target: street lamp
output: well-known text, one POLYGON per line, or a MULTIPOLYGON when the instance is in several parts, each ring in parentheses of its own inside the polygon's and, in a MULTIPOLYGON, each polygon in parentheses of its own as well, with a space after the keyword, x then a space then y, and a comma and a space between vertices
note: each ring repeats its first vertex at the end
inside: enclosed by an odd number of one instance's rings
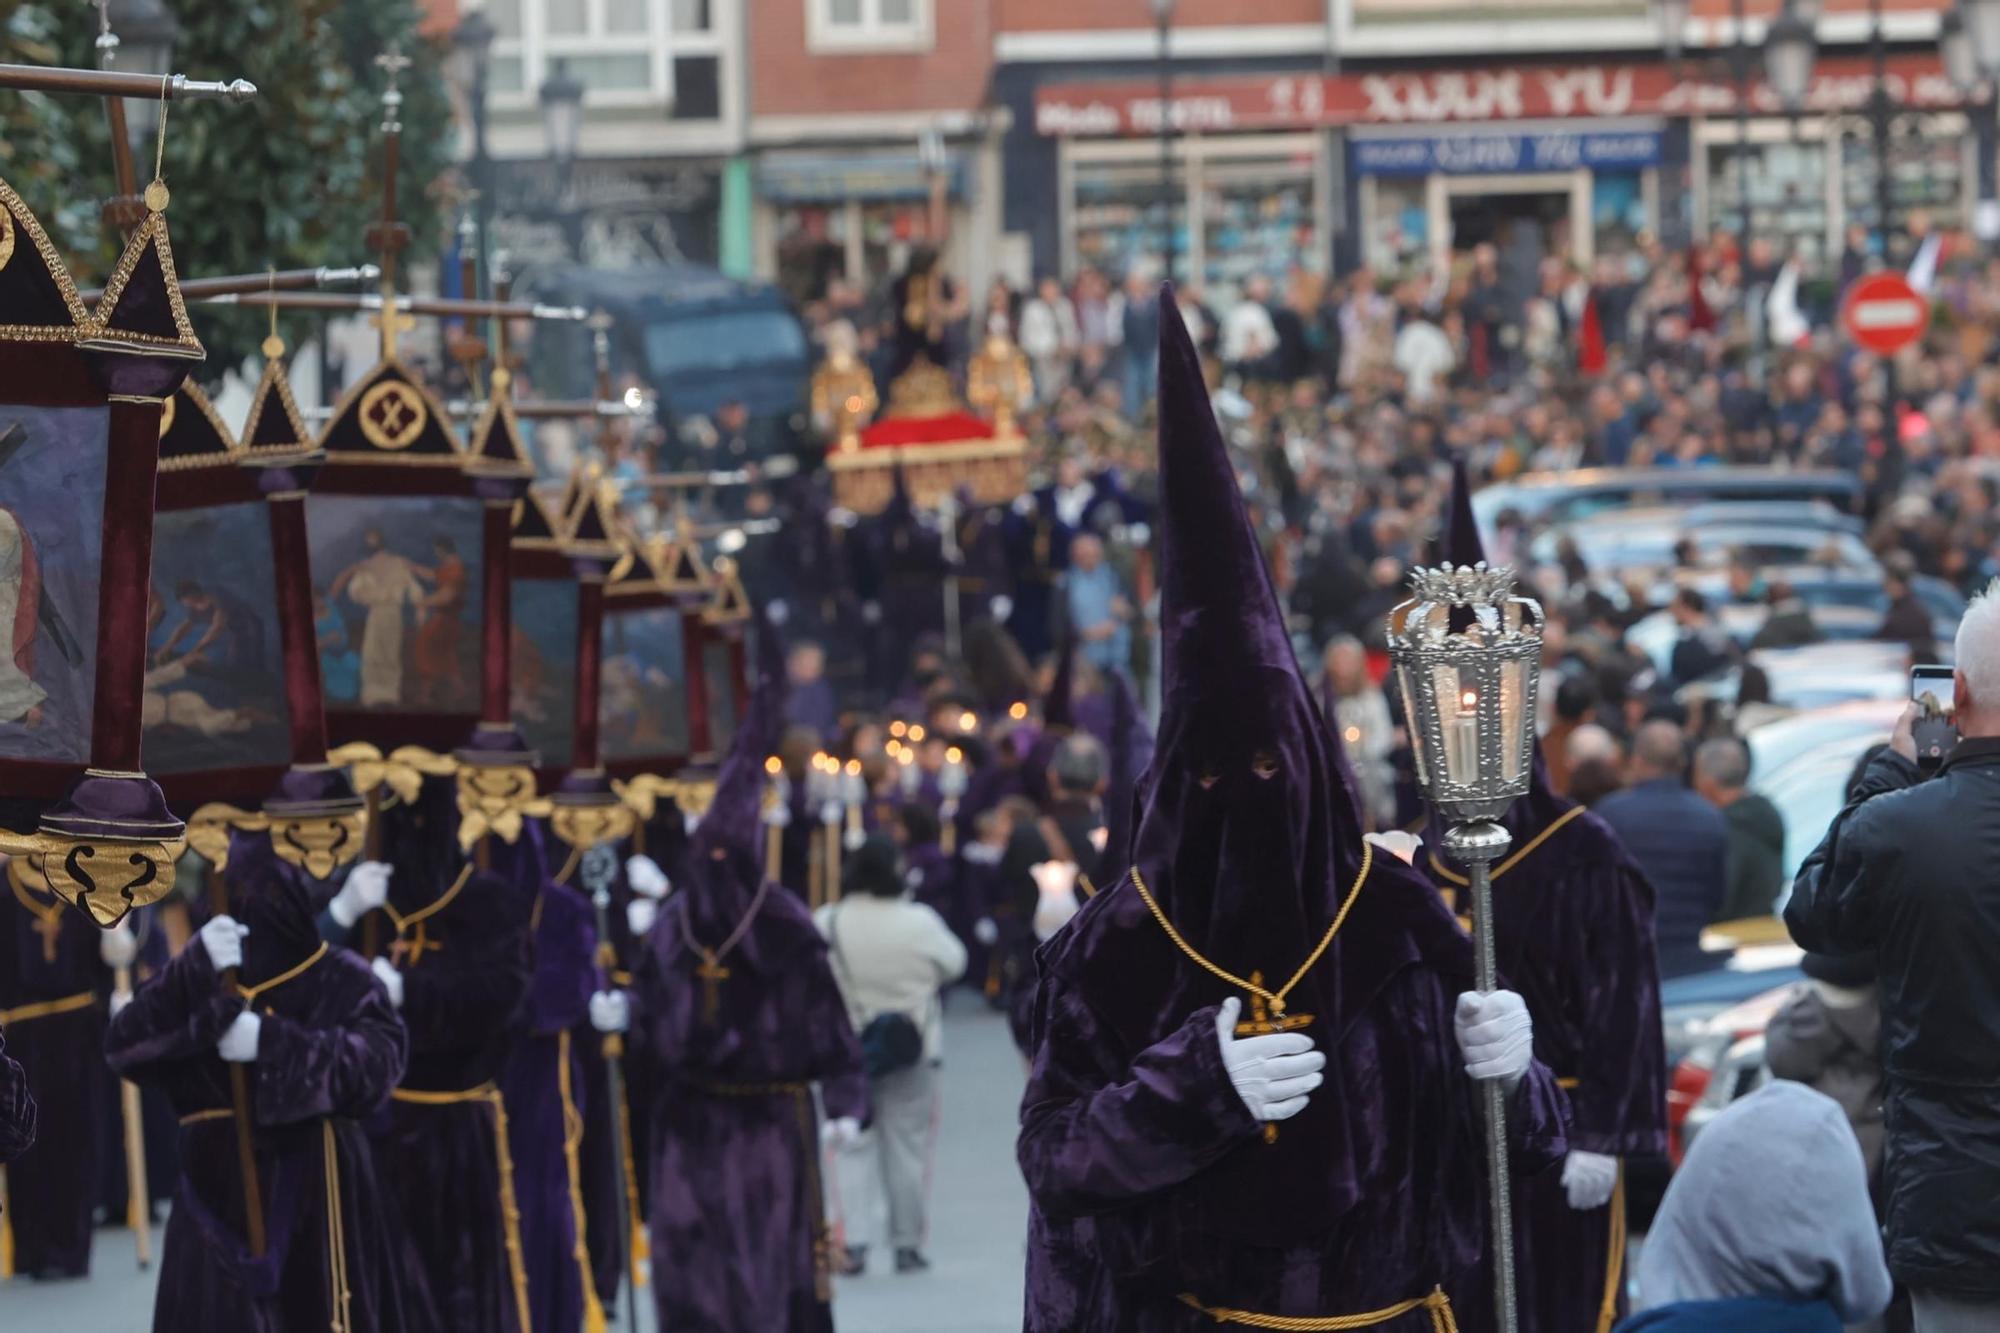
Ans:
POLYGON ((1961 8, 1955 7, 1942 16, 1939 31, 1939 45, 1942 67, 1949 81, 1960 95, 1968 97, 1975 92, 1980 79, 1980 71, 1977 59, 1961 8))
POLYGON ((1961 0, 1956 11, 1961 15, 1964 28, 1969 36, 1972 52, 1980 71, 1989 76, 2000 74, 2000 0, 1961 0))
POLYGON ((1681 61, 1684 49, 1685 31, 1692 7, 1692 0, 1655 0, 1655 9, 1660 23, 1662 44, 1670 63, 1676 65, 1681 61))
POLYGON ((1768 26, 1765 42, 1766 80, 1787 110, 1797 110, 1803 103, 1810 88, 1816 56, 1816 37, 1812 23, 1800 15, 1796 6, 1790 6, 1768 26))
MULTIPOLYGON (((1387 644, 1404 694, 1419 785, 1446 825, 1445 849, 1469 865, 1474 922, 1476 987, 1488 993, 1498 986, 1491 906, 1491 863, 1506 853, 1512 837, 1497 821, 1529 789, 1533 767, 1536 701, 1545 617, 1536 601, 1515 595, 1515 576, 1510 568, 1490 568, 1484 564, 1417 570, 1411 577, 1412 597, 1389 614, 1387 644)), ((1483 1084, 1492 1212, 1495 1304, 1503 1333, 1517 1330, 1505 1092, 1498 1080, 1483 1084)))
POLYGON ((1172 71, 1170 53, 1170 33, 1177 0, 1149 0, 1158 32, 1159 124, 1158 128, 1160 153, 1159 184, 1162 207, 1162 277, 1169 282, 1174 277, 1177 242, 1174 217, 1175 191, 1172 138, 1172 71))
POLYGON ((474 133, 472 169, 475 194, 474 209, 482 286, 490 290, 491 252, 491 163, 487 140, 488 98, 492 46, 498 31, 482 8, 471 8, 463 15, 452 35, 448 62, 453 80, 465 90, 474 133))
POLYGON ((572 197, 573 170, 582 132, 585 85, 569 73, 564 62, 559 59, 539 89, 538 96, 548 151, 557 168, 558 209, 566 242, 577 260, 582 261, 582 224, 580 214, 572 197))
POLYGON ((1974 235, 1988 244, 2000 236, 2000 179, 1996 179, 1996 114, 2000 114, 2000 88, 1989 93, 1983 105, 1972 103, 1981 83, 2000 76, 2000 0, 1960 0, 1940 24, 1940 51, 1946 73, 1968 104, 1976 137, 1978 202, 1974 216, 1974 235))

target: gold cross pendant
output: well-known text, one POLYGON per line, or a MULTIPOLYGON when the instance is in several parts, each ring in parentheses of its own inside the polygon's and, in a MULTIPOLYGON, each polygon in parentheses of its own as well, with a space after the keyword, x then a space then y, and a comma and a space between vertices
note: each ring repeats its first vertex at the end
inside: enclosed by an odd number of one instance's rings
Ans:
POLYGON ((714 953, 704 952, 702 962, 696 967, 696 974, 704 986, 704 1021, 713 1022, 719 1010, 719 989, 721 982, 730 976, 730 970, 720 964, 714 953))
POLYGON ((400 969, 406 965, 412 967, 419 964, 424 954, 428 952, 442 952, 443 945, 429 940, 425 926, 419 923, 412 938, 398 937, 392 944, 390 951, 390 961, 400 969))
MULTIPOLYGON (((1286 1014, 1284 1000, 1278 997, 1267 998, 1261 991, 1262 973, 1254 970, 1250 977, 1251 984, 1261 989, 1250 993, 1250 1018, 1235 1025, 1232 1033, 1239 1038, 1300 1030, 1314 1022, 1311 1014, 1286 1014)), ((1278 1136, 1278 1125, 1267 1121, 1261 1131, 1263 1141, 1268 1144, 1274 1143, 1278 1136)))
POLYGON ((41 936, 43 961, 52 965, 57 959, 57 946, 63 923, 60 913, 38 917, 32 928, 41 936))

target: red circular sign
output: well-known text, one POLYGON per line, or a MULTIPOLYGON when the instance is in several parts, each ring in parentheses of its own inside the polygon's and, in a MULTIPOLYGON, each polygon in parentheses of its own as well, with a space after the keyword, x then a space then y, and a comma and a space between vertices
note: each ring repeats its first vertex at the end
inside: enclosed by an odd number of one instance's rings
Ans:
POLYGON ((1930 319, 1930 302, 1913 288, 1901 273, 1881 272, 1861 278, 1851 287, 1841 307, 1841 326, 1858 345, 1878 354, 1893 354, 1921 337, 1930 319))

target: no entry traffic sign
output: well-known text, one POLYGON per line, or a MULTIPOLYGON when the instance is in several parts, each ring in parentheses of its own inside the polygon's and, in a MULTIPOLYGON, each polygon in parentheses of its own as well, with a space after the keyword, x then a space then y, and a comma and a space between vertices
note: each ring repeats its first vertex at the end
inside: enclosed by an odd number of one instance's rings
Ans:
POLYGON ((1842 306, 1841 323, 1848 335, 1859 345, 1878 354, 1893 354, 1921 337, 1930 319, 1929 302, 1898 272, 1882 272, 1863 277, 1852 286, 1842 306))

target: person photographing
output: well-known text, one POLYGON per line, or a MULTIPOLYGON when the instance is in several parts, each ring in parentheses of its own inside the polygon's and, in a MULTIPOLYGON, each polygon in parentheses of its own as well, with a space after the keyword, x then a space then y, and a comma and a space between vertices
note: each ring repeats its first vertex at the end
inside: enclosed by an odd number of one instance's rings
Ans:
POLYGON ((2000 946, 2000 892, 1991 870, 2000 854, 2000 584, 1974 598, 1959 626, 1950 695, 1957 739, 1931 777, 1919 763, 1919 734, 1935 725, 1937 707, 1914 699, 1897 724, 1889 747, 1867 765, 1852 798, 1802 867, 1784 916, 1795 941, 1812 952, 1841 954, 1873 950, 1878 964, 1887 1085, 1885 1171, 1889 1267, 1911 1289, 1917 1333, 1947 1333, 2000 1326, 2000 986, 1991 962, 2000 946))

